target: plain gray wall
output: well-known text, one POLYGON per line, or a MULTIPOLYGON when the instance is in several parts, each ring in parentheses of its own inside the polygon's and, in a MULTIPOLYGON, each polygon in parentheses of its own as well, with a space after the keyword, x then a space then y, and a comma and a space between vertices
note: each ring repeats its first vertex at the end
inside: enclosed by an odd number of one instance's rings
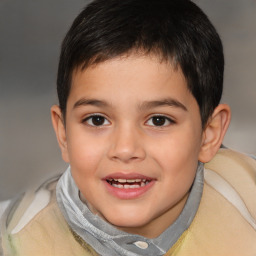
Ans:
MULTIPOLYGON (((31 0, 0 0, 0 200, 7 199, 24 190, 32 183, 41 181, 50 176, 65 170, 66 164, 62 162, 50 119, 50 107, 57 102, 55 86, 59 48, 64 35, 75 17, 82 9, 88 1, 50 0, 39 1, 31 0)), ((233 111, 233 116, 230 128, 225 140, 226 145, 237 150, 256 154, 256 138, 255 134, 256 126, 256 85, 256 0, 196 0, 200 7, 205 11, 216 27, 220 34, 223 41, 226 60, 226 64, 223 102, 229 103, 233 111)))

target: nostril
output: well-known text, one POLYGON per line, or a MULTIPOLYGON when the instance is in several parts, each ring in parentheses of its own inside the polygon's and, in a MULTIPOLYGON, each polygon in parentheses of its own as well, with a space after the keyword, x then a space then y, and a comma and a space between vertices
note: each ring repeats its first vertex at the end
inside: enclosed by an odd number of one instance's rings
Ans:
POLYGON ((120 154, 117 154, 112 156, 111 159, 116 161, 120 161, 127 162, 139 160, 143 159, 145 158, 141 155, 140 157, 139 155, 135 156, 130 154, 124 153, 120 154))

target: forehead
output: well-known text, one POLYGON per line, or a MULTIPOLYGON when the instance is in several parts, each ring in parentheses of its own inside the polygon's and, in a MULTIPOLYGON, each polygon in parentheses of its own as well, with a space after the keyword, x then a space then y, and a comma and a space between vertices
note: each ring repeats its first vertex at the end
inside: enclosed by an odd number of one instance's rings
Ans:
MULTIPOLYGON (((161 67, 162 71, 164 69, 169 72, 177 71, 183 73, 179 66, 174 57, 168 57, 164 56, 160 53, 153 51, 147 53, 142 49, 133 49, 125 53, 112 58, 108 58, 103 61, 98 61, 96 55, 95 59, 85 64, 81 64, 74 68, 71 74, 71 80, 72 86, 76 77, 80 73, 88 74, 92 72, 96 72, 100 73, 100 69, 107 69, 116 68, 117 65, 119 70, 125 70, 132 75, 134 70, 138 76, 140 69, 144 69, 142 70, 146 72, 150 72, 152 68, 154 69, 158 66, 157 71, 161 67), (136 67, 135 69, 132 67, 136 67)), ((156 72, 153 73, 156 74, 156 72)))
POLYGON ((188 89, 186 80, 180 67, 166 61, 161 61, 160 58, 154 55, 132 55, 128 56, 124 56, 108 60, 107 61, 92 65, 84 69, 78 68, 73 71, 72 78, 71 89, 68 102, 72 101, 73 103, 83 97, 103 98, 112 102, 121 102, 128 97, 132 100, 130 102, 148 101, 160 98, 174 97, 181 102, 189 102, 194 98, 188 89))

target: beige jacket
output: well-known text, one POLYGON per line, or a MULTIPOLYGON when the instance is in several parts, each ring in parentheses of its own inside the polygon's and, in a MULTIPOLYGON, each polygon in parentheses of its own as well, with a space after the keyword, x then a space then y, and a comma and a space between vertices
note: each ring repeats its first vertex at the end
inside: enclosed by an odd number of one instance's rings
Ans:
MULTIPOLYGON (((165 255, 178 256, 256 256, 256 161, 245 155, 226 149, 221 149, 212 161, 205 165, 205 183, 201 202, 197 213, 190 227, 183 234, 177 242, 165 255)), ((29 200, 24 197, 22 201, 14 211, 9 213, 8 219, 6 219, 2 229, 4 256, 11 256, 88 256, 97 255, 96 252, 70 229, 62 215, 58 207, 55 196, 55 188, 56 182, 52 182, 47 185, 48 192, 50 190, 50 201, 27 223, 22 225, 17 229, 27 207, 23 207, 29 204, 29 200)))

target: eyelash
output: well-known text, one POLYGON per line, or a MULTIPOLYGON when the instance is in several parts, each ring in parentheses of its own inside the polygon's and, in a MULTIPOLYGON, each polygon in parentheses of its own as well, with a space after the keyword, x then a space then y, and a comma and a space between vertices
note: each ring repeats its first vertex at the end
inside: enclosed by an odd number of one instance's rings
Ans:
MULTIPOLYGON (((155 115, 150 117, 145 123, 146 125, 154 127, 165 127, 176 123, 174 120, 168 117, 158 114, 160 115, 155 115), (160 122, 159 125, 152 123, 154 122, 153 118, 158 118, 160 122), (165 123, 168 122, 167 124, 165 123)), ((108 120, 107 118, 100 114, 99 114, 96 113, 89 116, 82 120, 82 123, 85 123, 90 126, 95 127, 100 127, 105 126, 111 124, 108 120), (98 121, 100 122, 98 125, 94 123, 93 124, 93 118, 98 118, 98 120, 94 120, 95 121, 97 122, 98 121), (104 123, 107 122, 107 124, 104 123), (101 121, 103 122, 102 124, 101 121), (99 120, 100 118, 101 120, 99 120)), ((156 119, 155 121, 157 121, 156 119)))
POLYGON ((152 125, 151 123, 149 126, 158 127, 159 127, 159 128, 168 126, 172 124, 173 124, 177 123, 172 119, 163 115, 159 114, 160 115, 155 115, 150 117, 147 121, 146 124, 148 124, 151 120, 152 125), (159 118, 163 120, 160 120, 160 125, 153 124, 153 118, 159 118), (162 123, 161 125, 161 121, 164 121, 163 125, 162 123), (168 124, 165 123, 168 122, 168 124))
POLYGON ((103 115, 95 113, 96 114, 93 114, 89 116, 82 120, 82 123, 87 123, 87 125, 94 127, 99 127, 109 125, 110 123, 107 118, 106 119, 103 115), (94 123, 93 125, 93 118, 102 118, 102 122, 103 121, 105 122, 102 124, 97 125, 94 123), (107 121, 109 123, 105 124, 103 124, 107 121))

